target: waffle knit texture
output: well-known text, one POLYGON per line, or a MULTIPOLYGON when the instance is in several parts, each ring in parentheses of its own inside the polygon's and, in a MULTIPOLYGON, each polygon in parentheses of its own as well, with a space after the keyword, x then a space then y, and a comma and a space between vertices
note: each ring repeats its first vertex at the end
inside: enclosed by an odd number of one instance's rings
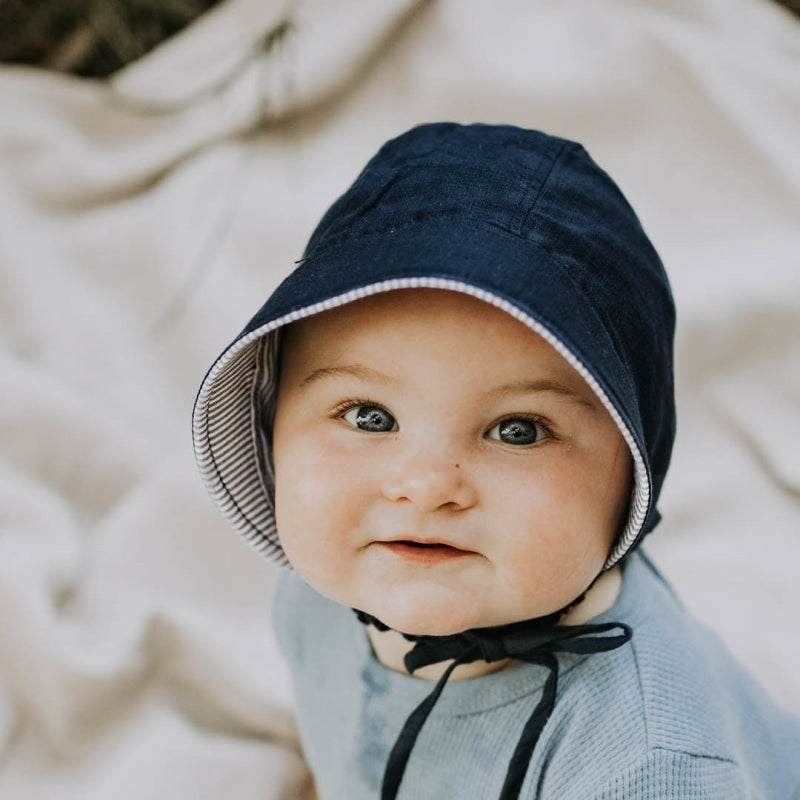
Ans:
MULTIPOLYGON (((533 756, 520 797, 559 800, 745 800, 800 800, 800 721, 779 709, 712 632, 689 616, 645 556, 633 554, 625 564, 623 591, 615 605, 593 622, 622 621, 634 628, 633 642, 618 650, 586 656, 562 655, 557 702, 533 756)), ((374 659, 364 629, 350 610, 319 596, 295 574, 284 573, 275 598, 275 627, 295 683, 298 722, 305 750, 322 800, 376 800, 387 755, 407 716, 430 690, 430 682, 390 671, 374 659)), ((497 673, 448 685, 417 741, 397 797, 404 799, 497 797, 520 730, 540 695, 546 672, 541 666, 515 663, 497 673)))

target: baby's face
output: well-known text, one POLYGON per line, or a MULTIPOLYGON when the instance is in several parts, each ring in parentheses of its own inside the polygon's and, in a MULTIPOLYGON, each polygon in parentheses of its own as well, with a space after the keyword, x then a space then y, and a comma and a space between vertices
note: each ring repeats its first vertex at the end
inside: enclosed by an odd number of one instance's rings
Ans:
POLYGON ((578 596, 602 568, 627 508, 631 482, 630 453, 615 423, 592 390, 564 358, 534 332, 499 309, 465 295, 439 290, 403 290, 383 293, 295 323, 285 336, 274 432, 277 527, 286 555, 299 574, 323 595, 376 616, 391 627, 408 633, 442 635, 476 627, 501 625, 554 612, 578 596))

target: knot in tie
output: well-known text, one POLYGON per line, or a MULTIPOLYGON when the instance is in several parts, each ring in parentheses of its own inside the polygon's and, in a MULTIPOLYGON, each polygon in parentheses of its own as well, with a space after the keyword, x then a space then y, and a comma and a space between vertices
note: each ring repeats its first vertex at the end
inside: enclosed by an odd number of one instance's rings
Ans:
MULTIPOLYGON (((493 628, 476 629, 447 636, 404 636, 415 644, 404 660, 409 673, 427 665, 451 661, 432 691, 408 717, 390 753, 384 773, 381 800, 395 800, 406 766, 419 733, 456 666, 477 661, 494 662, 509 658, 544 666, 548 671, 541 698, 526 722, 510 762, 499 800, 513 800, 518 797, 536 744, 543 729, 554 709, 557 691, 558 663, 555 653, 587 654, 614 650, 631 640, 632 632, 629 626, 616 622, 570 626, 557 625, 560 612, 550 616, 493 628)), ((356 612, 363 624, 373 624, 381 630, 388 630, 387 626, 363 612, 356 612)))
POLYGON ((480 654, 479 659, 488 663, 499 661, 509 657, 507 648, 504 642, 491 639, 482 639, 475 636, 475 644, 478 648, 480 654))

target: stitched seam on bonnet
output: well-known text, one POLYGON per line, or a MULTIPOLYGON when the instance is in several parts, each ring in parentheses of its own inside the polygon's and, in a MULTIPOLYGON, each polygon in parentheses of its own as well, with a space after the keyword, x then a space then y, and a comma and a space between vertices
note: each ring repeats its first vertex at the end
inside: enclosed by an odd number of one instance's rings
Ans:
POLYGON ((522 237, 522 231, 527 227, 529 219, 534 212, 541 196, 550 180, 553 173, 556 167, 563 159, 567 149, 576 149, 565 141, 553 158, 547 173, 541 182, 535 196, 532 200, 518 231, 516 234, 522 237))

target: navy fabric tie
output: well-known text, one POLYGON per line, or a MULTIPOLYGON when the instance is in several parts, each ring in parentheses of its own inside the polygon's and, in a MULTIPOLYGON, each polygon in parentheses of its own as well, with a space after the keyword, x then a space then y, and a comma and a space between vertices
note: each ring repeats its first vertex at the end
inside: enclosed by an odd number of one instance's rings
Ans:
MULTIPOLYGON (((545 667, 548 671, 541 698, 528 719, 510 761, 499 800, 514 800, 518 797, 537 741, 554 708, 557 690, 558 668, 557 652, 587 654, 614 650, 631 640, 632 632, 629 626, 616 622, 570 626, 556 625, 560 613, 548 617, 492 628, 477 629, 447 636, 420 636, 404 635, 416 644, 403 660, 409 673, 428 665, 453 660, 436 684, 433 690, 408 717, 389 755, 382 784, 381 800, 395 800, 409 758, 421 728, 437 701, 456 666, 477 661, 495 662, 510 658, 545 667)), ((388 630, 387 626, 364 612, 356 611, 360 620, 381 630, 388 630)))

